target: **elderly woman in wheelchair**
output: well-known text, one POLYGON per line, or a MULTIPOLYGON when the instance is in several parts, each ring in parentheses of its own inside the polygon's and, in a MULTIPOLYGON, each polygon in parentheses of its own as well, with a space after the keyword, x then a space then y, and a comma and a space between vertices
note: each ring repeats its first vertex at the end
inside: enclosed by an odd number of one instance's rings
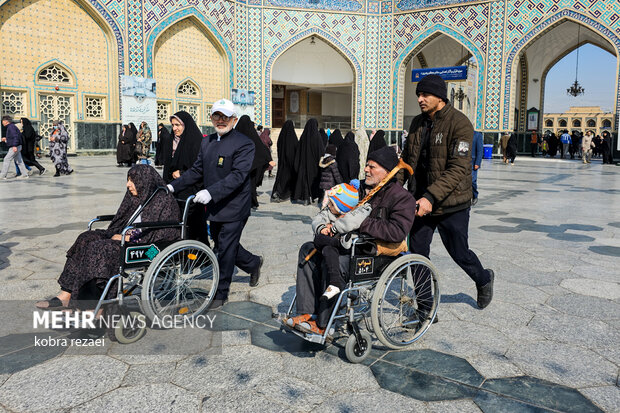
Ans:
POLYGON ((371 208, 370 214, 364 218, 358 230, 359 236, 353 236, 351 250, 338 257, 341 276, 346 282, 344 289, 330 300, 320 299, 327 286, 325 258, 321 253, 312 252, 315 246, 313 242, 303 244, 299 253, 296 283, 296 295, 282 320, 283 328, 290 330, 306 340, 323 344, 330 339, 335 322, 339 320, 345 320, 349 336, 345 350, 348 359, 353 362, 360 362, 370 353, 371 335, 358 327, 357 321, 363 318, 368 328, 374 331, 382 343, 391 348, 401 348, 419 339, 434 319, 439 299, 436 270, 426 258, 406 252, 406 238, 414 220, 416 204, 412 196, 394 179, 390 179, 400 164, 393 149, 387 147, 369 154, 365 171, 365 180, 360 189, 362 197, 377 187, 381 187, 369 201, 371 208), (295 303, 298 316, 292 317, 292 311, 295 303))
MULTIPOLYGON (((98 299, 109 279, 119 272, 119 260, 124 246, 139 243, 172 242, 180 239, 179 218, 179 207, 173 196, 158 188, 165 187, 164 181, 153 167, 146 165, 138 165, 129 170, 127 178, 127 192, 116 214, 111 218, 111 222, 107 230, 89 230, 79 235, 72 247, 68 250, 66 263, 58 281, 61 291, 56 297, 36 303, 39 309, 58 309, 77 306, 77 300, 86 299, 98 299), (136 224, 142 222, 177 222, 177 227, 136 229, 124 231, 128 224, 136 224), (123 243, 121 234, 126 235, 123 243)), ((115 297, 117 291, 112 288, 108 288, 107 298, 115 297)))

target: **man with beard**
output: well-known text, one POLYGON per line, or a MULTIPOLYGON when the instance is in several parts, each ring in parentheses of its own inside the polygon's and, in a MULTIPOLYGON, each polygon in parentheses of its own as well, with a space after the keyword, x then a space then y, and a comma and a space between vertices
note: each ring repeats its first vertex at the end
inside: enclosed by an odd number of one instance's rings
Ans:
POLYGON ((220 278, 217 292, 210 308, 218 308, 226 303, 235 266, 250 274, 250 286, 258 285, 263 258, 247 251, 240 243, 241 234, 250 214, 251 202, 251 188, 249 175, 255 154, 255 144, 244 135, 233 129, 237 120, 233 103, 226 99, 221 99, 212 106, 211 119, 216 132, 202 140, 197 159, 189 170, 167 186, 174 193, 194 184, 202 182, 205 187, 196 194, 194 202, 207 205, 207 218, 210 222, 211 234, 214 241, 220 269, 220 278))
POLYGON ((414 175, 408 177, 408 188, 416 200, 418 210, 410 234, 410 251, 429 257, 432 238, 436 228, 444 245, 451 257, 470 277, 475 282, 477 289, 477 304, 480 309, 487 307, 491 302, 493 294, 494 270, 484 269, 475 253, 470 250, 468 243, 468 227, 472 195, 471 150, 474 131, 471 123, 466 116, 454 108, 447 99, 447 87, 445 82, 439 75, 428 75, 418 82, 416 92, 422 114, 415 117, 411 124, 406 146, 402 154, 402 159, 414 168, 414 175))

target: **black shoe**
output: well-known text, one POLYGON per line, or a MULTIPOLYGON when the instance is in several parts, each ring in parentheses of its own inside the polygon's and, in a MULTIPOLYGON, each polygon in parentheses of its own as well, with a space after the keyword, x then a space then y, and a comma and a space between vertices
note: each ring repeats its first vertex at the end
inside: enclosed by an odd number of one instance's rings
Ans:
POLYGON ((46 170, 46 168, 44 168, 39 171, 39 175, 41 175, 45 174, 46 170))
POLYGON ((259 259, 259 265, 256 270, 251 273, 249 283, 250 287, 254 287, 258 285, 259 281, 261 268, 264 260, 262 256, 260 256, 259 259))
POLYGON ((221 308, 224 305, 228 302, 228 299, 213 299, 211 303, 208 308, 209 310, 213 310, 221 308))
POLYGON ((68 175, 69 175, 73 173, 75 171, 73 169, 71 170, 70 171, 65 174, 68 175))
POLYGON ((56 174, 52 175, 55 177, 59 177, 60 176, 60 172, 58 171, 57 170, 56 174))
POLYGON ((490 281, 483 286, 477 286, 477 290, 478 294, 477 299, 477 304, 480 309, 483 309, 489 305, 492 300, 493 294, 494 275, 494 271, 490 269, 487 269, 490 275, 490 281))
POLYGON ((476 198, 473 198, 471 202, 471 206, 475 206, 477 204, 478 200, 477 196, 476 198))

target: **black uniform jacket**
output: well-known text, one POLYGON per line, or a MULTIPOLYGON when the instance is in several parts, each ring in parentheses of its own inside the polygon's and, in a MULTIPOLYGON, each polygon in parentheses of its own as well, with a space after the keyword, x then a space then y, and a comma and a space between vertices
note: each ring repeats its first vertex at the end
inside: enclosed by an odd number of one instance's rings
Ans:
POLYGON ((207 219, 216 222, 232 222, 246 219, 250 215, 251 201, 251 193, 249 175, 254 157, 255 149, 254 143, 244 135, 233 129, 218 140, 218 135, 215 133, 202 140, 200 150, 196 161, 188 171, 171 183, 175 193, 185 188, 201 181, 212 197, 211 201, 207 205, 207 219))

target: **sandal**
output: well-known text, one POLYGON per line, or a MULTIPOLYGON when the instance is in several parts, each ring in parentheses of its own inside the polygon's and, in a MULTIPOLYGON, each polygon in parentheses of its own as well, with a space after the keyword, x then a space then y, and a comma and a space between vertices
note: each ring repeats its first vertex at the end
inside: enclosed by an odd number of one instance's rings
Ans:
POLYGON ((316 323, 316 322, 312 320, 308 320, 308 321, 298 324, 296 324, 294 328, 298 330, 299 331, 306 333, 323 335, 325 333, 325 329, 323 328, 319 328, 316 323))
POLYGON ((66 307, 58 297, 53 297, 52 299, 40 301, 35 304, 35 306, 39 309, 45 310, 62 309, 66 308, 66 307), (44 303, 48 304, 46 305, 48 306, 40 306, 42 305, 39 305, 44 303))
POLYGON ((299 324, 307 321, 311 319, 312 318, 312 314, 303 314, 295 317, 287 318, 283 318, 283 322, 290 327, 294 327, 299 324))

